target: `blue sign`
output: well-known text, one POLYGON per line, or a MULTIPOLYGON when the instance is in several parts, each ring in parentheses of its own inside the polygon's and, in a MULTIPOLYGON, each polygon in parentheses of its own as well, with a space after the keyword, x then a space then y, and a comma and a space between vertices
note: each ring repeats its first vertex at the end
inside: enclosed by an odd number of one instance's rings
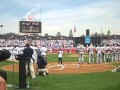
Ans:
POLYGON ((85 43, 91 43, 91 37, 89 36, 85 36, 85 43))

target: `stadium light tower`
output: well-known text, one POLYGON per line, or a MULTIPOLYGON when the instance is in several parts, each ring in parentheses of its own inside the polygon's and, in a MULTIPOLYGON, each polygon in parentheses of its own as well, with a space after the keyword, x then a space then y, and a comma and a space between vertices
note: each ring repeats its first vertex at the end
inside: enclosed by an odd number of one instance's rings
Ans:
POLYGON ((2 28, 5 26, 1 25, 0 24, 1 30, 1 36, 2 34, 2 28))
POLYGON ((101 29, 101 46, 102 44, 102 27, 101 29))

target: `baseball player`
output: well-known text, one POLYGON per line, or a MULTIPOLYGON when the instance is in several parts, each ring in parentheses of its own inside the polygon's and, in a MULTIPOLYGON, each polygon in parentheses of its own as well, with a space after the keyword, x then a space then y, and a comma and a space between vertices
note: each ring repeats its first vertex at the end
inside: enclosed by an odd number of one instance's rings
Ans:
POLYGON ((116 61, 119 62, 120 52, 120 48, 117 44, 116 49, 116 61))
POLYGON ((89 65, 91 62, 94 63, 94 48, 92 44, 90 44, 89 48, 88 46, 89 58, 89 65))
POLYGON ((110 64, 110 57, 111 49, 109 45, 108 43, 105 49, 106 55, 106 62, 109 62, 110 64))
POLYGON ((78 52, 79 50, 78 54, 79 52, 79 64, 82 63, 83 65, 84 61, 84 55, 85 47, 84 46, 80 44, 78 47, 78 52))
POLYGON ((104 62, 105 64, 106 62, 106 53, 105 48, 107 47, 103 46, 101 47, 102 51, 102 58, 104 62))
POLYGON ((116 60, 116 48, 114 44, 113 45, 111 48, 112 54, 112 62, 115 62, 116 60))
POLYGON ((102 49, 99 45, 96 47, 97 55, 97 63, 102 63, 102 49))

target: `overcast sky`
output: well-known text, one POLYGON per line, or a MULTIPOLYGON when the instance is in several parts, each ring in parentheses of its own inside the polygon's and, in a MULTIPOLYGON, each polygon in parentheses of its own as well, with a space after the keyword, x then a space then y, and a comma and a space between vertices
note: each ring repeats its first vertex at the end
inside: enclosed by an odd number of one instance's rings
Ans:
POLYGON ((23 18, 24 18, 27 20, 29 15, 31 15, 35 18, 33 19, 41 20, 42 24, 42 33, 40 34, 45 35, 43 34, 48 33, 48 35, 56 35, 57 32, 61 32, 62 35, 67 36, 69 35, 69 32, 71 28, 73 32, 74 30, 74 24, 76 28, 75 36, 79 36, 83 34, 85 35, 86 33, 86 29, 90 29, 90 34, 94 33, 96 32, 101 33, 101 29, 102 27, 102 32, 106 34, 108 30, 110 30, 112 34, 120 34, 120 0, 0 0, 0 25, 4 25, 4 27, 2 29, 2 34, 11 32, 16 33, 18 34, 19 30, 19 20, 23 18))

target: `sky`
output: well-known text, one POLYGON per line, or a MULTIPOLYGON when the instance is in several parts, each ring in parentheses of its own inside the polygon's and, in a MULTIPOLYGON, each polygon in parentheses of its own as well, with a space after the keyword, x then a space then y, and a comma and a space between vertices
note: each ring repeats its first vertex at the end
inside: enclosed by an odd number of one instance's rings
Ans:
POLYGON ((0 0, 0 25, 3 25, 2 29, 0 29, 0 33, 3 34, 12 32, 13 33, 20 34, 19 31, 19 21, 23 19, 28 20, 28 16, 32 16, 34 20, 38 20, 42 22, 42 31, 41 35, 45 35, 45 33, 48 33, 48 35, 52 35, 54 36, 59 32, 62 34, 60 35, 68 36, 69 34, 70 28, 73 32, 74 36, 80 36, 84 34, 85 36, 86 32, 86 28, 90 30, 90 34, 97 32, 97 33, 101 33, 107 34, 107 31, 110 30, 111 32, 111 34, 115 34, 119 35, 120 33, 120 0, 0 0), (75 34, 74 32, 74 25, 76 29, 76 30, 75 34))

